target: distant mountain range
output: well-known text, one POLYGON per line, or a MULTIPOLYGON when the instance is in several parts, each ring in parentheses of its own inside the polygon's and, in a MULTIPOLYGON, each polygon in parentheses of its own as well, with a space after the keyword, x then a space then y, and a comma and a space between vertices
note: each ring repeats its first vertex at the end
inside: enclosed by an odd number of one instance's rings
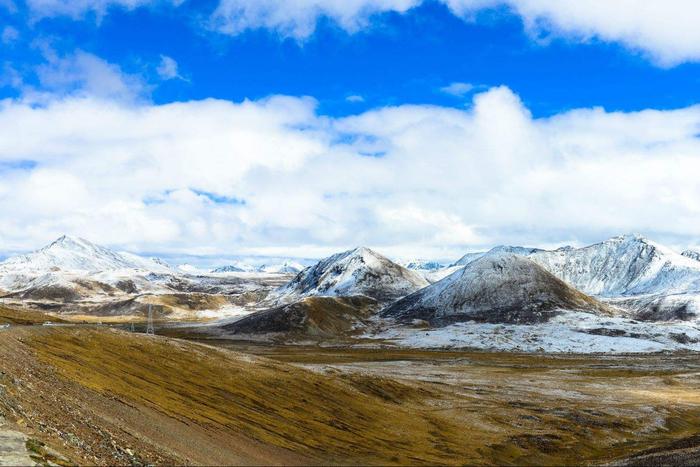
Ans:
POLYGON ((270 295, 280 303, 295 304, 278 306, 227 326, 226 331, 234 335, 256 333, 284 334, 284 329, 294 329, 298 338, 303 329, 307 339, 319 335, 319 323, 344 323, 343 336, 364 326, 368 338, 392 339, 413 346, 450 346, 460 342, 491 348, 518 349, 549 349, 555 351, 654 351, 662 349, 700 349, 700 262, 689 253, 680 254, 638 235, 623 235, 583 248, 566 247, 553 250, 502 245, 487 252, 469 253, 447 267, 422 261, 407 262, 405 268, 366 248, 358 248, 331 256, 304 270, 288 284, 270 295), (356 313, 347 312, 352 302, 342 301, 308 302, 309 297, 332 297, 336 298, 367 297, 376 303, 362 302, 356 313), (500 334, 497 324, 509 326, 503 332, 521 335, 514 340, 500 334), (374 318, 368 317, 367 308, 374 309, 374 318), (305 325, 312 322, 317 323, 311 329, 305 325))
MULTIPOLYGON (((361 247, 335 254, 307 267, 291 259, 254 267, 238 261, 208 272, 182 266, 175 269, 159 259, 110 250, 83 239, 64 236, 37 251, 7 259, 0 264, 0 287, 5 301, 43 308, 114 315, 142 313, 147 303, 154 303, 175 317, 174 310, 205 310, 207 316, 217 316, 217 309, 246 306, 252 315, 239 323, 227 324, 226 333, 284 333, 286 328, 296 336, 331 336, 335 330, 347 337, 362 331, 380 333, 381 328, 410 335, 415 345, 427 345, 419 331, 421 325, 458 333, 449 342, 458 342, 464 337, 460 323, 476 323, 469 327, 499 324, 511 326, 569 326, 564 330, 547 327, 550 345, 558 331, 576 341, 576 347, 593 338, 597 349, 606 338, 626 336, 646 342, 644 349, 700 347, 700 253, 690 250, 679 253, 633 233, 581 248, 565 247, 554 250, 501 245, 487 252, 469 253, 450 265, 417 259, 401 265, 368 248, 361 247), (582 331, 572 328, 586 321, 600 327, 584 332, 589 340, 577 341, 582 331), (658 323, 639 332, 640 323, 658 323), (264 310, 266 315, 256 315, 255 310, 264 310)), ((617 338, 613 344, 628 342, 617 338)), ((247 314, 235 311, 236 317, 247 314)))
POLYGON ((273 263, 256 266, 251 264, 240 261, 234 262, 230 264, 212 269, 210 272, 215 274, 238 273, 254 272, 280 274, 295 274, 300 272, 306 267, 299 262, 289 259, 291 260, 285 260, 279 263, 273 263))
POLYGON ((145 258, 131 253, 114 251, 77 237, 62 236, 45 247, 30 253, 12 257, 0 263, 0 291, 5 302, 79 313, 115 315, 141 313, 149 302, 168 312, 175 310, 207 309, 218 308, 230 304, 230 297, 253 291, 264 291, 280 283, 279 279, 271 281, 252 279, 247 281, 209 276, 199 277, 185 269, 173 268, 159 258, 145 258))

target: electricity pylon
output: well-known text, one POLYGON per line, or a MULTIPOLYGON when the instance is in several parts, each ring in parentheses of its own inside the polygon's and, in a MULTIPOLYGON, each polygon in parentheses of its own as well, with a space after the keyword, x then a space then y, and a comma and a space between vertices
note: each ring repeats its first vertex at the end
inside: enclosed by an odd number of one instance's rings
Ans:
POLYGON ((147 335, 155 335, 155 330, 153 322, 153 317, 152 306, 150 303, 148 306, 148 320, 146 332, 147 335))

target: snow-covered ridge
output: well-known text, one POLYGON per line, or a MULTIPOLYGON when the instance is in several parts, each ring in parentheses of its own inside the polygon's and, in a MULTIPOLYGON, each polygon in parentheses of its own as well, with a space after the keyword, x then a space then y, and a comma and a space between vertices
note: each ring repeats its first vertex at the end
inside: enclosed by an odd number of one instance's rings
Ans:
POLYGON ((64 235, 45 247, 30 253, 10 258, 0 263, 0 272, 4 273, 11 272, 20 273, 18 272, 34 273, 63 271, 70 272, 95 272, 114 271, 124 269, 140 269, 157 272, 167 272, 171 271, 170 267, 161 260, 145 258, 129 253, 124 252, 120 253, 92 243, 82 238, 65 236, 64 235))
POLYGON ((495 247, 488 251, 467 253, 448 267, 464 266, 488 253, 494 254, 497 253, 509 253, 524 256, 528 256, 534 253, 543 251, 545 251, 537 248, 533 248, 516 246, 501 245, 495 247))
POLYGON ((328 296, 342 296, 365 295, 381 301, 391 300, 404 296, 428 285, 427 281, 420 275, 397 264, 385 257, 365 247, 361 247, 330 256, 303 270, 292 281, 277 292, 277 298, 288 301, 311 295, 328 296))
POLYGON ((585 293, 598 296, 609 297, 664 293, 668 294, 700 291, 700 262, 682 255, 636 234, 631 234, 614 237, 603 242, 581 248, 567 248, 551 251, 538 251, 527 256, 556 276, 585 293))

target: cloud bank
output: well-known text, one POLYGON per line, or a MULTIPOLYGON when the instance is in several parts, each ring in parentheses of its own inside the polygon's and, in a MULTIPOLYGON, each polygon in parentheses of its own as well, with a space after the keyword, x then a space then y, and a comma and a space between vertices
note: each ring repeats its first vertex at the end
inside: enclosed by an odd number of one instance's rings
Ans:
MULTIPOLYGON (((516 15, 521 18, 526 29, 537 41, 557 37, 584 43, 593 40, 616 43, 647 56, 656 63, 664 67, 700 60, 700 4, 693 0, 668 0, 664 1, 642 0, 369 0, 220 0, 209 14, 208 27, 221 33, 235 35, 253 29, 266 28, 283 37, 304 40, 313 34, 320 19, 328 20, 348 32, 353 33, 373 26, 373 20, 386 13, 404 14, 421 5, 432 2, 443 4, 455 15, 467 21, 478 21, 478 13, 487 10, 494 10, 503 15, 516 15)), ((99 20, 114 8, 130 10, 143 7, 178 6, 185 0, 24 0, 33 19, 62 16, 80 19, 93 15, 99 20)))
POLYGON ((564 240, 588 242, 615 233, 636 230, 694 243, 700 227, 700 186, 696 181, 700 168, 700 106, 676 110, 610 113, 600 109, 580 109, 536 120, 510 88, 498 87, 475 95, 472 107, 462 110, 432 106, 401 106, 376 109, 350 117, 332 118, 318 114, 314 99, 280 96, 238 103, 213 99, 158 105, 82 94, 61 96, 40 105, 20 99, 0 103, 0 241, 6 250, 31 249, 63 233, 82 235, 103 243, 141 251, 242 254, 293 254, 315 256, 362 243, 399 255, 455 256, 466 250, 499 243, 524 242, 543 245, 564 240))
MULTIPOLYGON (((469 21, 477 20, 475 14, 488 9, 500 9, 505 14, 515 14, 521 17, 527 30, 539 39, 545 36, 562 37, 581 42, 594 39, 618 43, 649 56, 660 65, 669 66, 688 61, 700 60, 700 5, 692 0, 669 0, 664 2, 641 0, 435 0, 445 5, 456 15, 469 21)), ((312 35, 320 18, 329 19, 350 33, 370 26, 372 17, 384 13, 403 13, 427 1, 420 0, 221 0, 212 17, 212 25, 222 33, 237 34, 249 29, 268 28, 285 37, 303 39, 312 35)))

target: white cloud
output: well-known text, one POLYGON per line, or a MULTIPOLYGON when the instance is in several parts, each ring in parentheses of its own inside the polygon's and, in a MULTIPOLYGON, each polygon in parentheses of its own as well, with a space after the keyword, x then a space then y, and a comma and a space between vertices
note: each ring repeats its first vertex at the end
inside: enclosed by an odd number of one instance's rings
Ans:
MULTIPOLYGON (((670 0, 664 1, 640 0, 437 0, 443 3, 456 15, 471 21, 476 20, 478 12, 485 9, 505 8, 523 18, 526 28, 536 36, 553 35, 584 42, 594 38, 604 41, 620 43, 629 48, 648 55, 662 66, 671 66, 682 62, 700 60, 700 4, 694 0, 670 0)), ((371 25, 370 21, 373 15, 389 12, 403 13, 427 0, 221 0, 212 17, 213 28, 228 34, 237 34, 249 29, 266 28, 273 30, 284 37, 307 38, 313 33, 320 18, 329 18, 346 31, 353 32, 371 25)))
MULTIPOLYGON (((45 91, 49 91, 53 94, 67 94, 81 96, 95 96, 105 98, 125 100, 134 100, 142 96, 146 91, 146 85, 139 76, 124 73, 119 66, 110 63, 92 54, 79 50, 69 55, 60 58, 51 52, 47 53, 47 63, 37 67, 36 71, 42 90, 41 94, 45 91)), ((53 98, 52 94, 47 98, 53 98)))
POLYGON ((284 37, 303 39, 309 37, 315 30, 318 19, 324 17, 332 20, 346 31, 353 32, 369 25, 370 16, 386 12, 404 12, 419 4, 422 0, 221 0, 211 18, 212 26, 221 32, 229 34, 238 34, 249 29, 266 28, 274 30, 284 37))
POLYGON ((161 79, 167 80, 176 79, 176 78, 183 79, 180 75, 178 69, 178 63, 172 58, 168 56, 161 55, 161 60, 156 70, 161 79))
POLYGON ((458 97, 463 97, 467 94, 474 90, 475 86, 469 83, 459 82, 453 82, 447 86, 440 88, 440 91, 446 94, 458 97))
POLYGON ((507 6, 523 18, 527 28, 536 33, 544 33, 584 41, 594 38, 605 41, 622 43, 627 47, 647 54, 664 67, 687 61, 696 61, 700 59, 700 27, 700 4, 693 0, 670 0, 666 1, 640 0, 577 0, 573 1, 551 0, 442 0, 458 15, 471 17, 475 11, 486 7, 507 6))
POLYGON ((363 243, 400 256, 458 256, 461 252, 498 243, 548 244, 561 241, 586 242, 621 232, 638 231, 691 244, 700 228, 700 158, 700 106, 668 111, 610 113, 600 109, 582 109, 536 120, 508 88, 500 87, 475 95, 473 106, 467 110, 409 105, 378 109, 340 119, 318 115, 313 99, 281 96, 238 104, 214 99, 159 105, 94 97, 87 94, 63 96, 38 107, 29 102, 6 100, 0 104, 0 242, 5 250, 33 248, 64 232, 84 236, 99 242, 150 251, 231 254, 270 253, 317 255, 363 243))

